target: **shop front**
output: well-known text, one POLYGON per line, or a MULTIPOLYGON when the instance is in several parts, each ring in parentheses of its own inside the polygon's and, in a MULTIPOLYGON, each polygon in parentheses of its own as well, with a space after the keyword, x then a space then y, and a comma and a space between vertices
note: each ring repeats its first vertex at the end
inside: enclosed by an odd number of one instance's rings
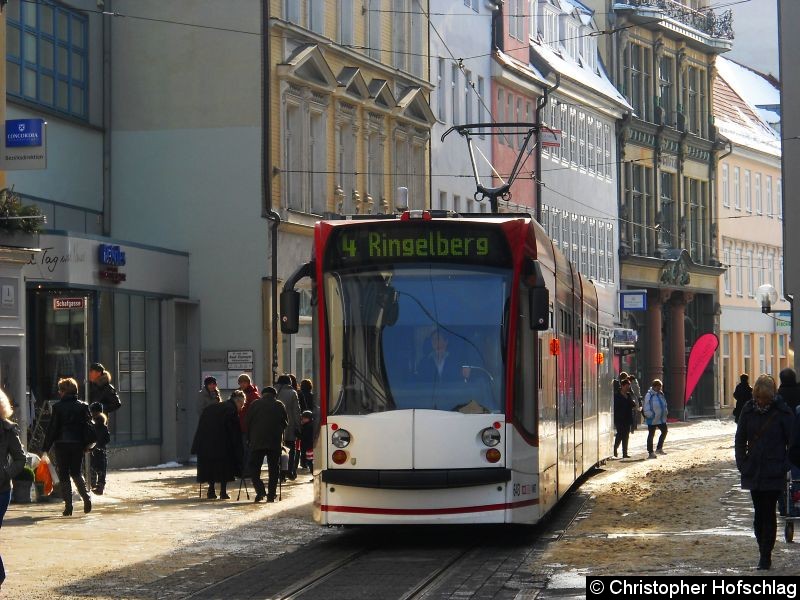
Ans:
POLYGON ((101 362, 111 374, 123 406, 109 417, 113 451, 110 458, 113 467, 155 464, 188 457, 187 391, 182 382, 196 380, 199 367, 199 353, 187 332, 196 327, 197 306, 188 301, 188 254, 97 237, 60 234, 41 235, 41 252, 33 256, 25 267, 27 320, 27 372, 32 411, 29 429, 29 445, 34 451, 41 444, 48 419, 47 406, 57 400, 57 381, 69 376, 78 380, 81 398, 86 398, 87 370, 90 363, 101 362))

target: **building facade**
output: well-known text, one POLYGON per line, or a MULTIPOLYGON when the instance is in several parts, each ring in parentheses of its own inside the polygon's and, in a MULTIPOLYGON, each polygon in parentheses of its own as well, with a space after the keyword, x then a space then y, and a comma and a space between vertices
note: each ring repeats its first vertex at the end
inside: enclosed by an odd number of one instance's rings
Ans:
POLYGON ((748 373, 752 381, 763 372, 777 377, 781 369, 789 365, 788 342, 791 319, 790 305, 785 298, 782 279, 784 260, 782 241, 783 212, 780 200, 782 185, 780 158, 780 135, 761 118, 750 94, 757 86, 752 85, 753 71, 719 56, 714 84, 714 117, 720 134, 730 141, 729 150, 720 157, 717 181, 717 210, 719 226, 718 253, 727 269, 720 283, 719 295, 721 307, 720 330, 720 412, 727 413, 736 405, 732 395, 741 373, 748 373), (773 313, 763 314, 756 289, 765 284, 775 286, 779 301, 771 306, 773 313))
MULTIPOLYGON (((623 325, 638 331, 638 352, 628 357, 623 370, 636 372, 647 383, 655 378, 663 379, 672 414, 683 415, 687 355, 693 343, 703 333, 718 331, 718 280, 723 271, 716 251, 718 234, 714 222, 713 182, 716 178, 716 155, 720 148, 711 116, 715 57, 733 46, 730 13, 717 16, 704 0, 688 1, 628 0, 624 2, 586 2, 606 19, 600 29, 614 31, 603 44, 614 83, 633 108, 632 116, 618 127, 619 165, 620 268, 622 288, 647 290, 647 311, 625 311, 623 325)), ((689 415, 713 414, 716 404, 714 362, 710 364, 687 407, 689 415)))

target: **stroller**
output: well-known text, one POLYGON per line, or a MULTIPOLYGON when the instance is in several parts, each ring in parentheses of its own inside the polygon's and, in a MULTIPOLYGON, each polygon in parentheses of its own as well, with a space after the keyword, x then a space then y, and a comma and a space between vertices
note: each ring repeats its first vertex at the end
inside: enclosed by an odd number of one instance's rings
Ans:
POLYGON ((780 513, 784 518, 785 522, 784 533, 785 541, 790 544, 793 540, 794 530, 794 522, 800 520, 800 468, 793 467, 786 473, 786 484, 784 494, 780 497, 779 504, 780 513))

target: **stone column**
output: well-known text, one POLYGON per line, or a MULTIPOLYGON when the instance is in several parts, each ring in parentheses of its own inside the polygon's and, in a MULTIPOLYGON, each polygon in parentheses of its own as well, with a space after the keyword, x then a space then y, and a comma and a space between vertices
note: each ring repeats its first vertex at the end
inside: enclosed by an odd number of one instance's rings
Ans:
POLYGON ((683 402, 686 386, 686 376, 687 372, 685 348, 686 344, 685 329, 685 312, 686 306, 692 299, 692 295, 679 291, 675 291, 670 298, 670 361, 671 365, 670 376, 670 381, 665 383, 665 390, 668 401, 670 415, 677 418, 682 418, 684 406, 683 402))
POLYGON ((643 391, 648 389, 653 379, 663 379, 662 326, 662 310, 663 304, 662 289, 650 289, 647 296, 647 336, 644 342, 647 349, 647 370, 644 374, 645 380, 641 384, 643 391))

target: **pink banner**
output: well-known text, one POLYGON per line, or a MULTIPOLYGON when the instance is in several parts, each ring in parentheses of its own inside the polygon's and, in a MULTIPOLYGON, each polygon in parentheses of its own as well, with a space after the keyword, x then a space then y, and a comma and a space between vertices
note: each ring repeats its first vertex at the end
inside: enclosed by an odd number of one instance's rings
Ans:
POLYGON ((708 333, 701 336, 697 339, 690 352, 688 361, 684 405, 688 404, 689 399, 705 369, 717 349, 719 344, 717 336, 712 333, 708 333))

